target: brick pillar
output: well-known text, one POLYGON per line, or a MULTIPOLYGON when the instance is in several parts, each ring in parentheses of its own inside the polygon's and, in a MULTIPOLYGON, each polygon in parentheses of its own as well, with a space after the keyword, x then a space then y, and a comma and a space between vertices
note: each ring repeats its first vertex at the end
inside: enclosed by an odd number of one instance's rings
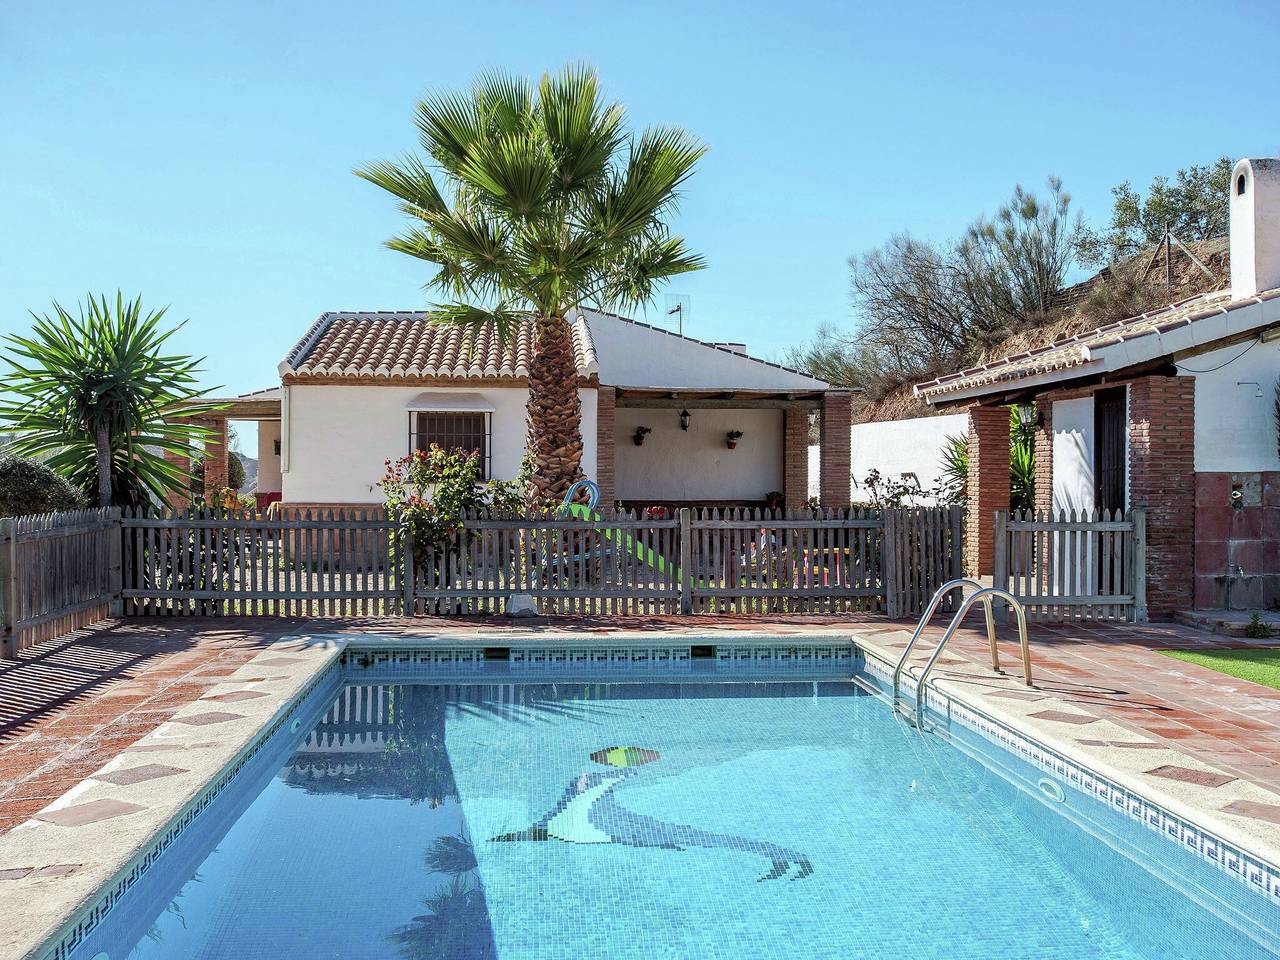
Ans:
POLYGON ((1004 406, 976 406, 969 409, 968 449, 969 461, 967 494, 965 564, 970 575, 987 576, 993 573, 994 546, 993 525, 995 511, 1009 510, 1011 493, 1010 476, 1010 411, 1004 406))
POLYGON ((227 426, 225 417, 200 418, 199 424, 212 432, 204 441, 204 494, 206 502, 210 502, 215 494, 227 486, 229 474, 228 459, 227 426))
POLYGON ((1173 612, 1192 608, 1194 599, 1195 478, 1194 465, 1194 377, 1149 376, 1130 383, 1128 395, 1129 493, 1130 507, 1147 511, 1147 602, 1151 618, 1168 618, 1173 612))
POLYGON ((784 504, 787 511, 802 508, 808 497, 809 441, 809 412, 802 409, 785 409, 784 414, 783 459, 784 471, 784 504))
POLYGON ((1036 402, 1038 417, 1040 421, 1035 434, 1035 511, 1040 512, 1052 512, 1053 454, 1052 401, 1048 395, 1041 395, 1036 402))
MULTIPOLYGON (((186 476, 190 476, 191 461, 190 457, 176 454, 165 450, 162 455, 164 460, 177 466, 186 476)), ((167 495, 167 505, 174 511, 182 510, 190 506, 191 502, 189 497, 172 492, 167 495)))
POLYGON ((825 508, 847 508, 851 501, 851 444, 852 398, 850 393, 839 391, 828 391, 823 395, 820 417, 820 503, 825 508))
POLYGON ((600 387, 597 391, 596 481, 600 489, 600 509, 608 511, 614 508, 616 499, 615 488, 615 433, 616 389, 609 387, 600 387))

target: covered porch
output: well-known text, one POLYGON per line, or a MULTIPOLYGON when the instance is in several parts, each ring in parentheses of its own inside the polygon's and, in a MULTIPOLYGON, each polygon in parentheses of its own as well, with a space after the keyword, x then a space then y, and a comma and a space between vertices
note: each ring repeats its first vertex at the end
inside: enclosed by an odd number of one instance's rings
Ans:
POLYGON ((850 503, 850 436, 852 391, 683 390, 603 387, 599 390, 597 468, 604 501, 631 511, 732 507, 794 509, 804 506, 809 496, 809 444, 812 429, 820 433, 821 506, 841 509, 850 503))
MULTIPOLYGON (((229 485, 229 424, 236 422, 251 422, 256 424, 257 481, 254 495, 259 509, 264 510, 281 499, 282 482, 281 453, 282 387, 275 387, 227 398, 214 398, 201 402, 215 404, 218 409, 190 419, 210 432, 203 449, 203 495, 206 501, 229 485)), ((166 453, 164 458, 190 469, 191 459, 166 453)), ((188 498, 172 497, 169 506, 176 508, 190 506, 188 498)))

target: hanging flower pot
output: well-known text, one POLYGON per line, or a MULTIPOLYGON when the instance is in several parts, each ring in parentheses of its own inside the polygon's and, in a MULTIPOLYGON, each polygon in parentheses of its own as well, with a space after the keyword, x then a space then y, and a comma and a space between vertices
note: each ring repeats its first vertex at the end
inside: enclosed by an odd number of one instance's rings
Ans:
POLYGON ((727 448, 731 450, 736 449, 738 441, 744 436, 743 431, 739 430, 731 430, 726 433, 725 439, 727 448))
POLYGON ((636 446, 642 446, 645 438, 648 433, 652 432, 650 427, 645 426, 638 426, 634 432, 632 437, 633 441, 636 446))

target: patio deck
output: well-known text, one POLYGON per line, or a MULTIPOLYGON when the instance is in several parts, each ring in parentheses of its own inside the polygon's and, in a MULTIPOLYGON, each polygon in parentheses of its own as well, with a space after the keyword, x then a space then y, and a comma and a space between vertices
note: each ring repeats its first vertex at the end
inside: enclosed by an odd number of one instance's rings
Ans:
MULTIPOLYGON (((503 633, 557 637, 605 636, 622 633, 713 636, 766 632, 776 635, 856 631, 883 648, 901 649, 912 625, 879 617, 840 616, 784 619, 707 617, 506 620, 502 619, 324 620, 248 618, 120 619, 29 649, 16 661, 0 661, 0 834, 31 817, 276 641, 301 633, 390 633, 460 641, 503 633)), ((1202 779, 1206 791, 1239 779, 1275 794, 1276 804, 1255 803, 1245 815, 1280 824, 1280 692, 1159 655, 1158 648, 1194 649, 1221 646, 1264 646, 1274 642, 1229 639, 1180 625, 1032 625, 1036 690, 1003 692, 1023 700, 1052 699, 1157 741, 1220 771, 1202 779)), ((980 685, 990 678, 985 634, 975 628, 958 633, 938 675, 980 685)), ((1090 744, 1087 722, 1064 714, 1061 724, 1077 724, 1079 742, 1090 744)), ((1010 665, 1017 649, 1011 634, 1002 630, 1002 655, 1010 665)), ((1199 773, 1175 766, 1165 775, 1177 780, 1199 773)))

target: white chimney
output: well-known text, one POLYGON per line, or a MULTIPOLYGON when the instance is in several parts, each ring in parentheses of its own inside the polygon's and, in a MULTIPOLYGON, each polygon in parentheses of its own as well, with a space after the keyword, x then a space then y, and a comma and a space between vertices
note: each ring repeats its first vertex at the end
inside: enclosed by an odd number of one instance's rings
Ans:
POLYGON ((1229 235, 1231 288, 1233 298, 1249 297, 1270 289, 1280 288, 1280 158, 1247 158, 1239 160, 1233 169, 1230 187, 1230 231, 1229 235))

